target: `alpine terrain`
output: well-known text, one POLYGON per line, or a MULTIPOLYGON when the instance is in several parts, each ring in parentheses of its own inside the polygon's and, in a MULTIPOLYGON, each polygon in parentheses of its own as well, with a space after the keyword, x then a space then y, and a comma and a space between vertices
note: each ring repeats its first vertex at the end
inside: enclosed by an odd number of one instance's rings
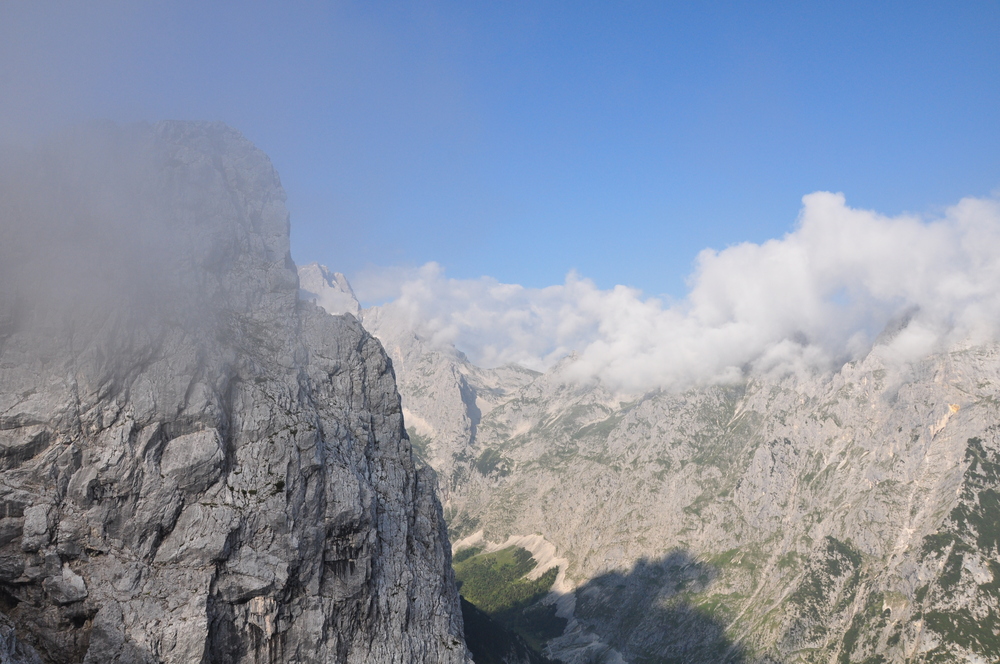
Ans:
POLYGON ((397 372, 405 419, 415 450, 437 470, 463 596, 471 583, 480 603, 549 656, 567 662, 754 662, 809 663, 996 662, 1000 654, 1000 346, 970 344, 902 365, 886 345, 908 323, 905 319, 886 330, 866 356, 833 372, 799 376, 748 375, 738 383, 641 394, 616 394, 596 382, 584 384, 564 378, 573 355, 542 374, 511 366, 483 370, 453 348, 436 346, 417 336, 403 312, 390 306, 359 311, 346 284, 316 265, 301 270, 314 279, 303 296, 335 308, 333 290, 383 343, 397 372))

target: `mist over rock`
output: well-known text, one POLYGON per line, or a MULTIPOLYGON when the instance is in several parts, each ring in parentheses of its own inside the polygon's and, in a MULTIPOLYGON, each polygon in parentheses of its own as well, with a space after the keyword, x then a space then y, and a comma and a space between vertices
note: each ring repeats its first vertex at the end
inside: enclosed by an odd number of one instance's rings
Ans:
POLYGON ((414 465, 391 365, 379 343, 350 316, 332 317, 298 297, 298 280, 289 253, 284 191, 268 159, 236 131, 219 124, 165 122, 150 126, 94 125, 53 139, 36 150, 5 159, 0 184, 3 239, 0 248, 0 554, 0 651, 26 662, 466 662, 460 607, 450 568, 450 551, 432 471, 414 465))

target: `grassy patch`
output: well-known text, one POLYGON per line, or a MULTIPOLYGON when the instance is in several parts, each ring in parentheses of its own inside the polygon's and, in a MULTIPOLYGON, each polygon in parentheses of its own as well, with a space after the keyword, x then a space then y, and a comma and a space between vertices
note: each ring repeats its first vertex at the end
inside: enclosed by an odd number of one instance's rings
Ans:
POLYGON ((558 568, 552 568, 533 581, 524 577, 538 565, 527 550, 514 546, 490 553, 481 553, 480 549, 466 549, 457 553, 453 563, 460 593, 463 597, 496 621, 520 635, 534 649, 539 652, 548 640, 562 634, 567 622, 555 616, 555 607, 542 605, 538 602, 547 595, 558 574, 558 568))
POLYGON ((522 548, 512 546, 492 553, 476 555, 454 564, 460 593, 480 609, 492 615, 515 608, 522 608, 544 597, 555 580, 557 568, 550 570, 537 580, 532 581, 522 578, 535 567, 536 563, 529 552, 522 548))
POLYGON ((453 555, 453 564, 458 564, 473 557, 482 551, 482 547, 471 547, 460 550, 453 555))

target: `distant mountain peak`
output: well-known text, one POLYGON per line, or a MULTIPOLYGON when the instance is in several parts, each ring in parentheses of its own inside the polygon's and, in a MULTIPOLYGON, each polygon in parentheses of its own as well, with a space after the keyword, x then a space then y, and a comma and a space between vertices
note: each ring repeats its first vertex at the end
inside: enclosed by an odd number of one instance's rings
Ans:
POLYGON ((301 299, 312 301, 332 315, 338 315, 349 313, 358 318, 361 310, 360 304, 353 290, 345 276, 338 272, 330 272, 326 266, 314 262, 298 268, 298 272, 300 284, 299 295, 301 299))

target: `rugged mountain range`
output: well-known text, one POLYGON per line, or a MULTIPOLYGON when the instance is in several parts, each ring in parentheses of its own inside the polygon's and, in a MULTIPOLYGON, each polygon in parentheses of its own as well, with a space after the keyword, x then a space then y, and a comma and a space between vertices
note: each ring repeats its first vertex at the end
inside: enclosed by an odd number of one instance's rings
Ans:
POLYGON ((290 257, 284 193, 269 160, 237 132, 221 125, 168 122, 149 126, 98 125, 68 133, 22 155, 5 155, 0 188, 0 538, 0 660, 6 662, 359 662, 467 662, 460 611, 433 473, 414 464, 390 364, 380 345, 350 316, 332 317, 297 297, 298 278, 290 257))
POLYGON ((829 373, 800 377, 748 376, 738 384, 698 388, 679 393, 616 394, 595 383, 584 385, 563 379, 572 356, 542 375, 512 367, 487 370, 475 366, 453 348, 430 347, 391 305, 359 312, 365 327, 382 340, 396 367, 407 426, 425 458, 438 470, 448 525, 457 550, 472 546, 494 551, 514 543, 535 553, 539 572, 558 564, 560 573, 544 606, 566 621, 564 630, 547 641, 546 653, 565 662, 1000 662, 1000 346, 969 345, 906 364, 891 359, 880 342, 862 359, 829 373))

